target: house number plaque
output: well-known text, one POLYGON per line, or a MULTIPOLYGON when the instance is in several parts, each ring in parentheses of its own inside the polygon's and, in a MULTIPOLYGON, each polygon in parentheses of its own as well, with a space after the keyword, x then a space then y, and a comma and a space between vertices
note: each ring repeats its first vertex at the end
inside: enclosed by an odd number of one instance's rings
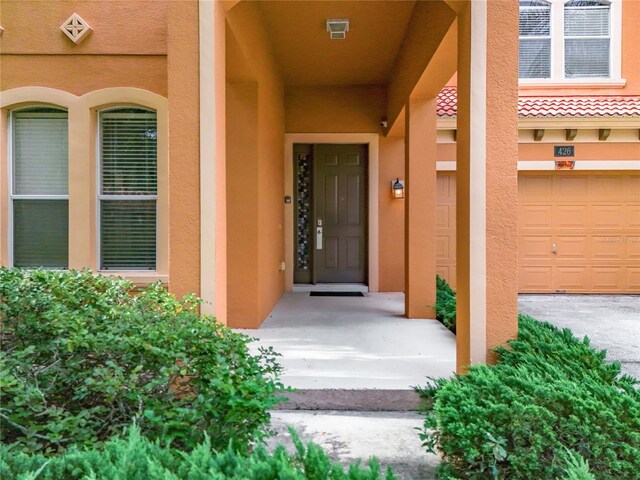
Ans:
POLYGON ((572 145, 573 146, 554 146, 554 157, 574 157, 575 149, 576 148, 572 145))

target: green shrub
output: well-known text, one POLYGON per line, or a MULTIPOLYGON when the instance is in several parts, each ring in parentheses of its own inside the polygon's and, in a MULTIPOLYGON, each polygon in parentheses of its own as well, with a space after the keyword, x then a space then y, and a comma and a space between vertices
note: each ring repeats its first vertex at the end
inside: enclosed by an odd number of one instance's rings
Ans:
POLYGON ((588 462, 586 462, 582 456, 574 452, 567 450, 564 459, 566 465, 564 468, 564 475, 561 480, 596 480, 594 476, 591 474, 588 462))
POLYGON ((436 318, 446 327, 454 333, 456 333, 456 293, 444 279, 437 275, 436 278, 436 303, 433 307, 436 313, 436 318))
POLYGON ((494 366, 473 366, 466 375, 458 375, 450 380, 440 380, 435 388, 422 390, 436 397, 431 410, 427 415, 421 437, 427 450, 440 452, 445 460, 439 474, 444 478, 501 479, 548 479, 563 478, 565 470, 564 452, 569 449, 587 461, 592 474, 599 480, 628 479, 637 478, 640 471, 640 394, 632 377, 620 376, 620 366, 616 363, 605 363, 605 353, 590 348, 588 339, 578 340, 566 329, 561 331, 551 325, 521 315, 518 339, 509 343, 509 348, 498 348, 498 363, 494 366))
POLYGON ((0 273, 0 337, 2 342, 0 356, 0 442, 12 446, 14 451, 57 453, 74 444, 87 446, 98 445, 135 420, 145 436, 182 447, 192 447, 208 435, 213 448, 225 448, 231 439, 239 449, 265 434, 270 417, 268 412, 284 389, 278 379, 280 371, 274 351, 264 350, 252 357, 248 350, 249 337, 235 333, 208 317, 197 314, 198 300, 191 296, 179 301, 158 284, 133 294, 132 284, 124 280, 92 275, 89 271, 29 271, 1 268, 0 273))
MULTIPOLYGON (((97 480, 178 480, 182 479, 201 480, 376 480, 381 478, 380 469, 374 458, 366 469, 355 463, 345 472, 342 466, 331 461, 320 447, 314 444, 304 445, 295 437, 296 453, 290 457, 281 445, 271 455, 261 446, 248 455, 241 455, 229 447, 219 453, 213 450, 208 437, 188 453, 164 447, 157 442, 151 442, 141 435, 139 429, 133 426, 124 439, 111 439, 99 450, 70 449, 62 455, 50 458, 37 454, 14 453, 4 446, 0 446, 0 477, 4 480, 97 480)), ((384 479, 392 480, 396 477, 388 470, 384 479)))

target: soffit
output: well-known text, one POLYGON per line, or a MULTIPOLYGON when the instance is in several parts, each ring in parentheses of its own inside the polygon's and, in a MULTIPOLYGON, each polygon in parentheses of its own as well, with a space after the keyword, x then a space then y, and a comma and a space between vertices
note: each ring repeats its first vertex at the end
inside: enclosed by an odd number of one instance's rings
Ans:
POLYGON ((286 85, 306 86, 311 85, 370 85, 387 83, 411 16, 415 1, 395 0, 395 1, 267 1, 259 3, 281 74, 286 85), (325 21, 330 18, 349 18, 350 28, 345 40, 330 40, 325 21))

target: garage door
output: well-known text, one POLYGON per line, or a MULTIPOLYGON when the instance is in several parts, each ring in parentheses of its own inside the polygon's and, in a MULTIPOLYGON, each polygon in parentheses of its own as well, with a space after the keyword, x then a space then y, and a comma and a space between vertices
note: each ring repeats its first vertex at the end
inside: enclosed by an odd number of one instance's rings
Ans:
MULTIPOLYGON (((614 173, 540 172, 519 175, 519 226, 518 233, 519 263, 519 292, 524 293, 640 293, 640 173, 614 173)), ((455 285, 455 175, 441 172, 438 176, 437 245, 438 273, 455 285)))
POLYGON ((640 175, 562 172, 545 174, 521 174, 519 180, 519 291, 524 292, 613 293, 640 293, 640 175))

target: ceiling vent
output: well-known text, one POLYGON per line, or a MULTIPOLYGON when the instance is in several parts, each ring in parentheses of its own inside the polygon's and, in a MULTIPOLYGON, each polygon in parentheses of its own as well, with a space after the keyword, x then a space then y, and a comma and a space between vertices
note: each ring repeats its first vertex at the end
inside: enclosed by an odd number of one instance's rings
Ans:
POLYGON ((349 30, 349 19, 327 19, 326 24, 327 32, 329 32, 331 39, 346 39, 346 34, 349 30))

